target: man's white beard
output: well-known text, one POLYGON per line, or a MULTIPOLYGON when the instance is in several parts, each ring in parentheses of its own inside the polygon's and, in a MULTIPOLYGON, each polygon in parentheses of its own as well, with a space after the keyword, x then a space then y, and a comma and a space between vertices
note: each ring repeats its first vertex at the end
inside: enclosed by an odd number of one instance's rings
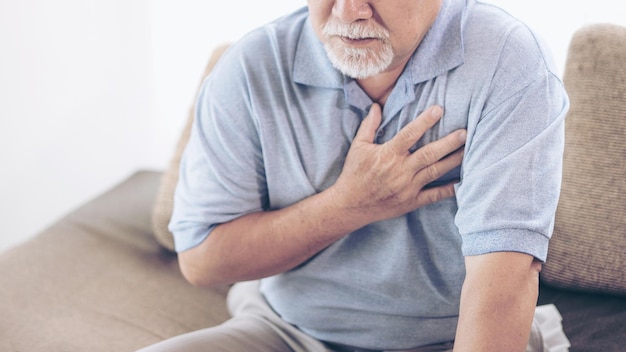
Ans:
POLYGON ((389 35, 388 31, 380 27, 365 26, 360 23, 344 24, 330 21, 323 27, 324 45, 328 57, 334 67, 344 74, 356 79, 362 79, 371 77, 382 72, 391 65, 393 58, 393 51, 389 39, 389 35), (375 38, 381 41, 382 47, 379 49, 349 47, 337 38, 331 38, 336 36, 345 37, 352 39, 362 39, 375 38))

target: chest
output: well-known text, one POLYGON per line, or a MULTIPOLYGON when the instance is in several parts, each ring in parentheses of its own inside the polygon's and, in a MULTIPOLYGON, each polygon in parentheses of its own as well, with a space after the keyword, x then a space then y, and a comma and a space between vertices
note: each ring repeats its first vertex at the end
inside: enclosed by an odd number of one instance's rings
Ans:
MULTIPOLYGON (((367 96, 356 91, 329 89, 297 86, 292 93, 262 110, 258 120, 259 133, 262 146, 268 194, 271 208, 285 207, 331 186, 339 176, 352 141, 363 119, 367 114, 372 102, 367 96)), ((470 104, 470 95, 450 88, 448 77, 443 76, 416 86, 398 84, 392 92, 383 110, 383 120, 376 134, 375 143, 382 144, 392 139, 404 127, 430 106, 437 105, 444 107, 444 117, 415 144, 415 149, 461 128, 467 128, 470 104)), ((460 169, 456 169, 435 182, 442 184, 459 178, 460 169)))

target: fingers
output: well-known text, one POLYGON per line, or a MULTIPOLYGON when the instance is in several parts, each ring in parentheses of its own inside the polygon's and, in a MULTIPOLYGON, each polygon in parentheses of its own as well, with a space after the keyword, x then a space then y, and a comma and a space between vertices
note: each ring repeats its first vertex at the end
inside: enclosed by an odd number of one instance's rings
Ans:
POLYGON ((461 164, 463 159, 464 152, 461 148, 453 153, 442 159, 423 168, 415 173, 413 181, 417 187, 422 187, 438 179, 461 164))
POLYGON ((392 139, 387 144, 397 153, 402 154, 407 153, 410 148, 431 128, 438 122, 443 115, 443 111, 441 107, 437 106, 433 106, 423 112, 414 120, 407 125, 392 139))
POLYGON ((418 208, 427 205, 438 202, 438 201, 449 198, 455 195, 454 183, 444 185, 427 189, 423 189, 418 196, 416 205, 418 208))
POLYGON ((458 150, 436 163, 431 165, 430 165, 416 174, 414 180, 421 189, 421 191, 418 195, 416 201, 416 207, 420 207, 434 203, 447 198, 453 197, 455 194, 454 182, 431 188, 423 188, 423 186, 438 179, 461 164, 464 154, 464 150, 458 150))
POLYGON ((417 170, 428 166, 435 163, 447 155, 456 151, 465 144, 466 136, 466 130, 458 130, 438 140, 427 144, 415 151, 411 156, 415 163, 415 166, 417 170))
POLYGON ((355 136, 354 140, 363 142, 372 143, 374 142, 376 136, 377 130, 380 125, 382 118, 382 114, 380 106, 377 104, 373 104, 371 107, 369 112, 365 119, 364 118, 355 136))

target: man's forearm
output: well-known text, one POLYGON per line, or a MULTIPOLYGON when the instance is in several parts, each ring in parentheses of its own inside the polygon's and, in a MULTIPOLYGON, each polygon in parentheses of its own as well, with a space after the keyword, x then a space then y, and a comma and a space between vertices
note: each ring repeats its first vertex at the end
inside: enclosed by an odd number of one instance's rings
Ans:
POLYGON ((462 292, 459 322, 456 335, 454 351, 525 351, 528 341, 538 293, 538 276, 541 266, 533 257, 526 254, 511 252, 501 252, 466 258, 467 275, 462 292))
POLYGON ((358 218, 342 215, 343 211, 333 199, 332 189, 310 197, 289 207, 280 210, 248 214, 230 222, 219 225, 213 230, 206 240, 196 247, 179 254, 181 269, 186 278, 195 285, 204 286, 211 286, 261 278, 276 274, 292 269, 340 238, 364 225, 358 218))
POLYGON ((376 132, 382 120, 380 107, 375 104, 363 121, 353 141, 340 176, 330 188, 283 209, 245 215, 230 222, 218 225, 204 241, 196 247, 180 253, 180 264, 182 272, 189 281, 197 285, 207 286, 261 278, 284 272, 295 267, 342 237, 370 223, 403 215, 420 207, 454 195, 453 184, 424 189, 426 185, 459 165, 463 156, 461 148, 465 141, 465 130, 454 132, 411 153, 410 149, 442 116, 442 108, 434 107, 426 110, 404 128, 390 141, 382 145, 374 144, 376 132))

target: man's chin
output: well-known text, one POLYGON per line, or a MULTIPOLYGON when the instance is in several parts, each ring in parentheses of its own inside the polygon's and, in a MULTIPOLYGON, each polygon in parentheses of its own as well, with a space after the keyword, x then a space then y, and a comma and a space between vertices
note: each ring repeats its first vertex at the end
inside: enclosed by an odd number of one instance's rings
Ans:
POLYGON ((385 62, 374 62, 370 59, 358 58, 350 57, 352 58, 339 58, 335 57, 330 59, 332 65, 343 74, 354 79, 363 79, 375 76, 386 70, 389 65, 385 62))
POLYGON ((324 45, 328 57, 334 67, 345 75, 355 79, 363 79, 371 77, 381 73, 390 66, 393 56, 390 50, 384 48, 356 47, 352 45, 348 45, 339 40, 333 40, 328 42, 324 45))
POLYGON ((382 67, 374 65, 364 65, 361 63, 354 63, 352 60, 350 63, 342 62, 333 62, 333 66, 343 74, 349 77, 356 79, 364 79, 372 77, 377 75, 381 73, 385 70, 386 66, 382 67))
POLYGON ((348 77, 358 80, 361 80, 373 77, 382 72, 383 71, 373 72, 368 72, 364 73, 358 72, 351 72, 353 71, 347 72, 343 71, 339 69, 340 72, 348 77))

